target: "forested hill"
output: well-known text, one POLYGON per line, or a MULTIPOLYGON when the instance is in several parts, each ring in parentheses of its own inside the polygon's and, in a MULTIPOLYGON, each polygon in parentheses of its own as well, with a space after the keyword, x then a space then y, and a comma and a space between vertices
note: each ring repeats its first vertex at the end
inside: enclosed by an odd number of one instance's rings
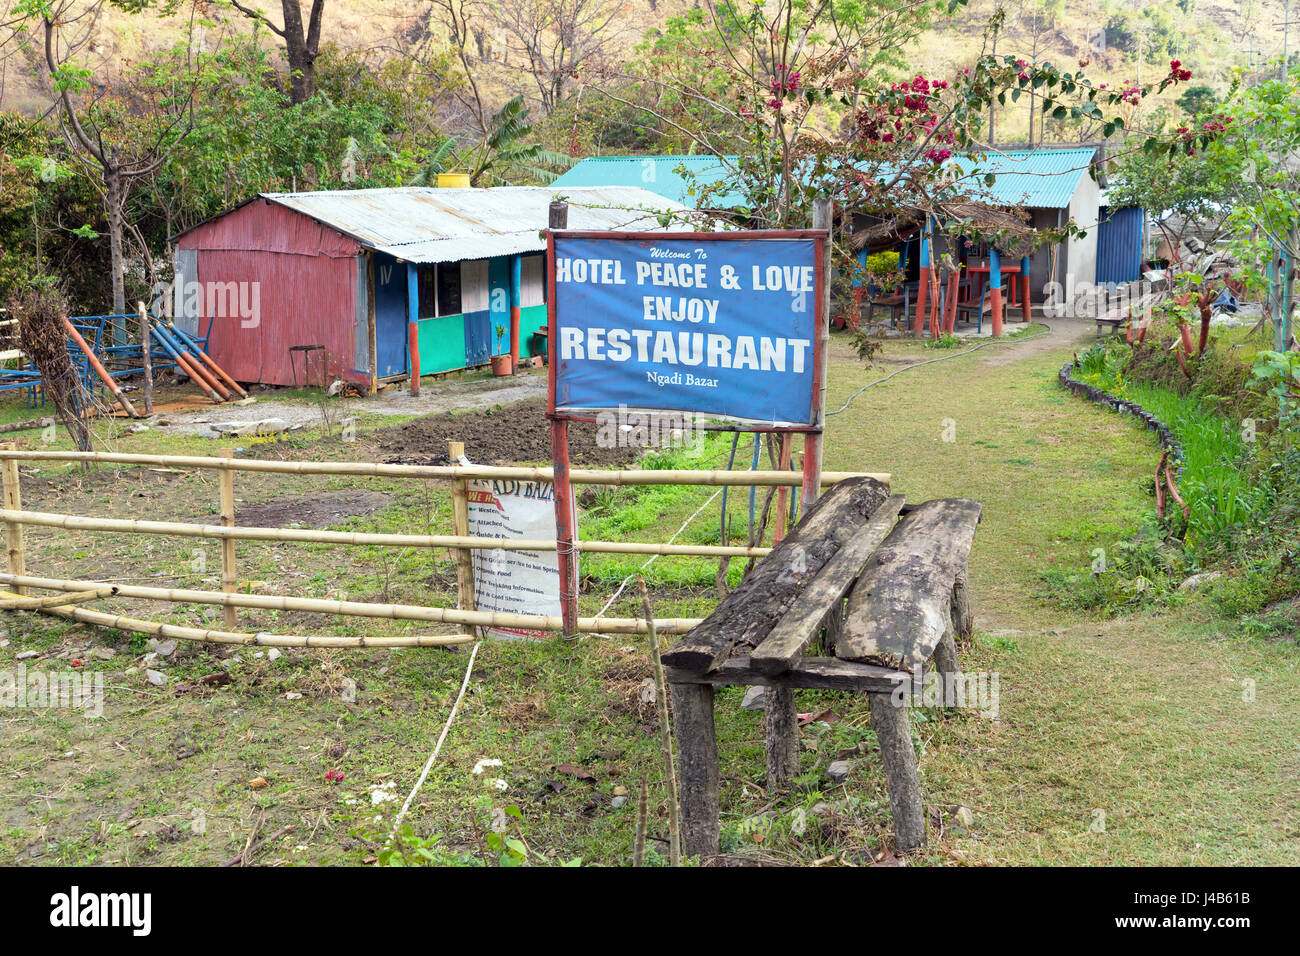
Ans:
MULTIPOLYGON (((899 55, 895 71, 945 75, 965 65, 985 46, 989 19, 1000 6, 1007 14, 995 51, 1035 59, 1051 58, 1064 66, 1079 62, 1104 79, 1138 81, 1176 57, 1188 62, 1203 82, 1220 92, 1229 84, 1231 72, 1281 55, 1283 0, 1150 0, 972 0, 952 17, 938 16, 933 27, 899 55)), ((315 0, 321 4, 320 44, 363 55, 376 65, 419 49, 424 55, 449 47, 447 40, 462 21, 474 40, 468 47, 475 68, 498 104, 522 93, 536 114, 556 106, 540 73, 622 66, 636 56, 636 47, 675 17, 700 6, 699 0, 345 0, 315 0)), ((314 0, 243 0, 237 8, 226 0, 204 0, 193 15, 186 5, 170 18, 151 8, 132 13, 106 4, 97 14, 77 60, 99 78, 130 70, 194 34, 198 48, 212 50, 235 35, 257 33, 266 46, 281 52, 285 42, 250 14, 261 12, 277 30, 284 24, 284 6, 298 7, 308 27, 314 0)), ((38 50, 15 54, 8 28, 0 26, 5 55, 0 75, 0 106, 30 115, 47 109, 51 99, 38 50)), ((0 0, 0 25, 20 0, 0 0)), ((461 73, 450 57, 441 64, 450 73, 461 73)))

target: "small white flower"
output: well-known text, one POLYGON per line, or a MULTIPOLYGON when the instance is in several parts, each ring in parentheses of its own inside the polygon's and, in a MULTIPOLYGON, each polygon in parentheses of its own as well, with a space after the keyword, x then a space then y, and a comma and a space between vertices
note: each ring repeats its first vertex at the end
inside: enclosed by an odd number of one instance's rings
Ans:
POLYGON ((505 791, 508 786, 506 780, 499 778, 497 778, 491 781, 490 785, 497 790, 501 791, 505 791))
POLYGON ((502 761, 498 759, 482 759, 474 767, 472 772, 476 775, 481 775, 486 768, 502 766, 502 761))
POLYGON ((370 788, 370 794, 372 805, 378 805, 385 802, 397 800, 395 792, 396 785, 396 781, 389 781, 381 786, 370 788))

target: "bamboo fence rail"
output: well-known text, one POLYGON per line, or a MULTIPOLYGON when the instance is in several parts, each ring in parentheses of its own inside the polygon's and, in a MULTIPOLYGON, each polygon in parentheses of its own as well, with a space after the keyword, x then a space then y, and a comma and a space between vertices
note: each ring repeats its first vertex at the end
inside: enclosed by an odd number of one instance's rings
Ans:
MULTIPOLYGON (((493 538, 470 535, 423 535, 368 532, 347 532, 311 529, 208 525, 138 519, 113 519, 21 510, 0 509, 0 523, 48 527, 72 530, 115 532, 229 540, 260 540, 341 545, 532 551, 555 551, 558 543, 552 539, 493 538)), ((669 544, 650 542, 577 541, 574 550, 596 553, 647 554, 716 557, 762 557, 771 552, 765 547, 669 544)))
MULTIPOLYGON (((0 573, 0 584, 75 593, 103 588, 116 597, 273 610, 323 613, 350 616, 499 628, 559 630, 563 624, 560 616, 534 615, 395 604, 341 601, 283 596, 167 588, 0 573)), ((589 632, 624 633, 647 633, 648 627, 643 618, 579 618, 580 631, 589 632)), ((655 619, 657 632, 682 633, 698 625, 702 618, 655 619)))
MULTIPOLYGON (((175 639, 194 640, 214 643, 276 647, 349 648, 406 647, 427 647, 457 645, 474 641, 474 636, 466 634, 353 637, 275 635, 267 633, 242 633, 189 627, 150 621, 70 606, 47 607, 35 609, 40 613, 110 628, 175 639)), ((12 599, 19 595, 0 591, 0 599, 12 599)))
MULTIPOLYGON (((0 460, 86 462, 184 468, 229 469, 233 471, 307 475, 345 475, 448 479, 484 479, 553 481, 553 469, 549 467, 468 465, 434 466, 356 462, 285 462, 203 456, 186 456, 96 452, 0 450, 0 460)), ((624 485, 785 486, 800 486, 803 473, 796 471, 701 471, 677 469, 652 470, 610 470, 572 469, 569 480, 575 484, 624 485)), ((889 484, 891 477, 888 473, 823 472, 821 483, 826 486, 864 475, 889 484)))

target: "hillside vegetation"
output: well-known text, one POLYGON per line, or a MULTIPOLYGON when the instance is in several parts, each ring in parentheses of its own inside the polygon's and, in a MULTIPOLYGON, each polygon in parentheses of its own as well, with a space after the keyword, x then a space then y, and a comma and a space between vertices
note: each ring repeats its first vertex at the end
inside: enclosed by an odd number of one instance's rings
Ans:
MULTIPOLYGON (((1055 61, 1064 69, 1076 61, 1102 80, 1140 82, 1161 70, 1171 57, 1180 58, 1194 70, 1198 80, 1220 94, 1228 88, 1233 70, 1264 67, 1282 54, 1282 0, 1158 0, 1136 4, 1119 0, 974 0, 951 18, 940 17, 931 29, 901 51, 895 74, 949 75, 970 64, 983 48, 995 49, 985 36, 991 16, 1001 7, 1007 18, 994 52, 1055 61)), ((668 20, 700 4, 679 0, 489 0, 465 6, 468 22, 485 55, 475 58, 495 106, 520 93, 535 110, 543 106, 536 82, 508 25, 536 26, 538 48, 554 46, 554 24, 577 7, 585 11, 578 20, 604 25, 586 44, 588 69, 625 64, 645 38, 661 32, 668 20)), ((322 23, 322 41, 382 62, 421 44, 445 48, 448 33, 440 3, 384 0, 329 0, 322 23)), ((93 43, 82 59, 98 75, 111 76, 184 41, 191 23, 187 14, 161 18, 152 11, 132 13, 106 7, 96 22, 93 43)), ((0 108, 32 114, 48 109, 52 98, 39 65, 21 57, 0 72, 0 108)), ((221 1, 202 4, 199 43, 209 48, 235 35, 257 32, 262 42, 274 48, 278 39, 221 1)), ((1007 140, 1024 139, 1028 133, 1028 105, 1002 115, 997 126, 1007 140)), ((251 0, 246 6, 266 11, 273 22, 280 23, 278 1, 251 0)), ((4 21, 15 0, 0 0, 0 23, 4 21)), ((1067 131, 1053 131, 1049 122, 1047 138, 1069 139, 1067 131)), ((459 117, 450 115, 441 124, 453 130, 459 117)))

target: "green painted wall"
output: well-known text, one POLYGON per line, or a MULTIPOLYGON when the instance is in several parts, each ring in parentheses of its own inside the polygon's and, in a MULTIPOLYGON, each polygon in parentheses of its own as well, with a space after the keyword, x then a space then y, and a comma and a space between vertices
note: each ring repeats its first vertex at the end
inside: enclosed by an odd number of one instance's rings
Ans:
POLYGON ((545 304, 523 307, 520 311, 520 333, 521 353, 541 355, 545 353, 545 345, 541 344, 540 348, 534 348, 534 343, 531 336, 547 323, 547 308, 545 304))
POLYGON ((418 322, 418 338, 421 375, 463 368, 466 361, 466 346, 463 316, 457 315, 435 318, 423 319, 418 322))

